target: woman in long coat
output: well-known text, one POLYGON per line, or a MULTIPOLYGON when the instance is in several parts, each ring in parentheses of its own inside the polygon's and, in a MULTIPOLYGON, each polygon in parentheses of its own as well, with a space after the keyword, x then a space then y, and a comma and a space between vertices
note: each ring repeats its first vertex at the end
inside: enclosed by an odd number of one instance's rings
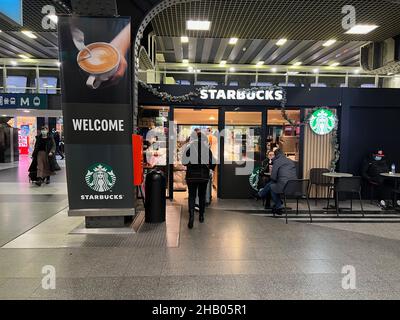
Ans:
POLYGON ((36 138, 35 146, 32 155, 32 162, 29 169, 31 179, 34 180, 36 185, 40 186, 44 182, 49 185, 50 181, 50 176, 55 175, 55 172, 58 168, 55 158, 56 145, 54 139, 50 134, 47 126, 42 126, 40 133, 36 138), (35 176, 34 173, 36 173, 36 179, 31 177, 35 176))

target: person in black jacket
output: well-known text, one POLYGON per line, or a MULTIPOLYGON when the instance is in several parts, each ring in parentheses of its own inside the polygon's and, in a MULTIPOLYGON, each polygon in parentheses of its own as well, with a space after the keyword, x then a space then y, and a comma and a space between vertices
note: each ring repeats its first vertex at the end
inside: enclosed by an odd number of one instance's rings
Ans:
POLYGON ((216 166, 216 162, 210 149, 207 137, 198 130, 195 130, 192 134, 190 143, 186 147, 182 156, 182 164, 186 166, 186 181, 188 186, 189 194, 188 207, 189 205, 189 221, 188 225, 189 229, 193 229, 194 219, 195 203, 196 195, 198 192, 199 200, 199 219, 200 223, 204 223, 204 217, 206 202, 206 193, 207 185, 210 179, 210 170, 214 170, 216 166))
POLYGON ((35 184, 39 186, 45 181, 48 185, 50 182, 50 176, 56 174, 55 171, 59 168, 57 164, 55 159, 55 155, 56 147, 54 139, 50 134, 47 126, 42 126, 40 133, 36 138, 33 154, 32 152, 32 162, 29 168, 30 176, 33 176, 32 173, 36 173, 36 179, 35 184))
POLYGON ((369 156, 364 159, 362 167, 362 174, 363 178, 367 181, 371 188, 374 188, 377 192, 377 196, 379 201, 378 205, 385 210, 386 206, 385 195, 386 189, 384 177, 379 174, 384 173, 388 173, 390 169, 389 170, 389 165, 387 162, 383 151, 380 150, 376 152, 372 152, 369 156))

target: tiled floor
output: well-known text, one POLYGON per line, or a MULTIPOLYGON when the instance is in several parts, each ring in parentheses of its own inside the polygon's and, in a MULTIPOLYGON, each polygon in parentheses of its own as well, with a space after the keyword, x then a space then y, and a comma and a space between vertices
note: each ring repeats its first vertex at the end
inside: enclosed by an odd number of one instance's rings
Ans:
POLYGON ((65 179, 60 172, 53 185, 35 188, 16 177, 22 176, 16 168, 0 171, 0 238, 3 242, 0 251, 0 299, 400 299, 400 238, 400 223, 360 224, 310 224, 291 221, 287 226, 283 220, 240 212, 248 209, 231 202, 214 202, 212 207, 208 209, 205 224, 200 224, 197 219, 192 230, 187 229, 187 211, 183 208, 180 228, 175 228, 179 233, 179 247, 168 246, 166 242, 155 242, 144 244, 139 241, 132 241, 133 234, 102 235, 68 234, 83 221, 79 218, 67 218, 63 209, 66 200, 65 179), (42 267, 52 265, 56 273, 56 290, 42 289, 42 267), (349 265, 354 267, 356 272, 356 290, 344 290, 342 268, 349 265), (32 236, 32 246, 16 249, 15 244, 20 243, 28 235, 32 236), (40 244, 44 232, 49 237, 40 244))

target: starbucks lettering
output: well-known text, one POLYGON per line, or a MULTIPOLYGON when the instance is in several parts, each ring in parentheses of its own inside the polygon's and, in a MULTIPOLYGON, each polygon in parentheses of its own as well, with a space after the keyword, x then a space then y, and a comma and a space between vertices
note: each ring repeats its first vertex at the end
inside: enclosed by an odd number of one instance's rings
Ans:
POLYGON ((71 17, 61 16, 59 20, 58 27, 61 69, 62 75, 62 104, 65 128, 65 141, 69 210, 70 216, 85 216, 87 227, 108 227, 123 226, 127 216, 134 216, 135 212, 132 157, 133 108, 131 102, 131 94, 130 19, 122 17, 71 17))

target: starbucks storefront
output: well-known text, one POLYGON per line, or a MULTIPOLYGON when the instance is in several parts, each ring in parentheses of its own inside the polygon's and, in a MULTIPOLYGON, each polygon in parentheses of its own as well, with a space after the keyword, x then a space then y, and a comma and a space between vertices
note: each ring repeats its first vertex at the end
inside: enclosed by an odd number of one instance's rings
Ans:
MULTIPOLYGON (((296 163, 299 178, 308 178, 310 168, 330 168, 335 155, 335 145, 339 137, 337 126, 340 122, 340 93, 336 90, 325 89, 328 95, 318 90, 305 90, 301 88, 288 88, 283 90, 279 88, 272 90, 244 89, 244 95, 241 91, 223 87, 215 89, 199 90, 199 96, 190 101, 173 103, 160 99, 144 88, 140 89, 139 102, 140 108, 145 111, 168 110, 168 114, 164 114, 163 131, 167 130, 169 121, 175 122, 180 135, 182 126, 189 129, 200 128, 208 135, 213 135, 212 139, 218 140, 218 164, 215 179, 219 182, 216 186, 218 197, 224 199, 245 199, 250 197, 252 189, 249 180, 250 173, 264 161, 268 150, 278 147, 291 159, 296 163), (187 118, 181 118, 184 113, 187 118), (251 136, 246 136, 251 132, 251 136)), ((168 194, 171 199, 174 193, 180 191, 173 185, 176 179, 176 168, 179 164, 179 157, 175 156, 174 163, 169 162, 165 164, 169 182, 168 194)), ((158 90, 179 96, 195 89, 171 85, 155 86, 158 90)), ((168 143, 168 149, 174 144, 168 143)), ((185 136, 182 141, 189 137, 185 136)))

